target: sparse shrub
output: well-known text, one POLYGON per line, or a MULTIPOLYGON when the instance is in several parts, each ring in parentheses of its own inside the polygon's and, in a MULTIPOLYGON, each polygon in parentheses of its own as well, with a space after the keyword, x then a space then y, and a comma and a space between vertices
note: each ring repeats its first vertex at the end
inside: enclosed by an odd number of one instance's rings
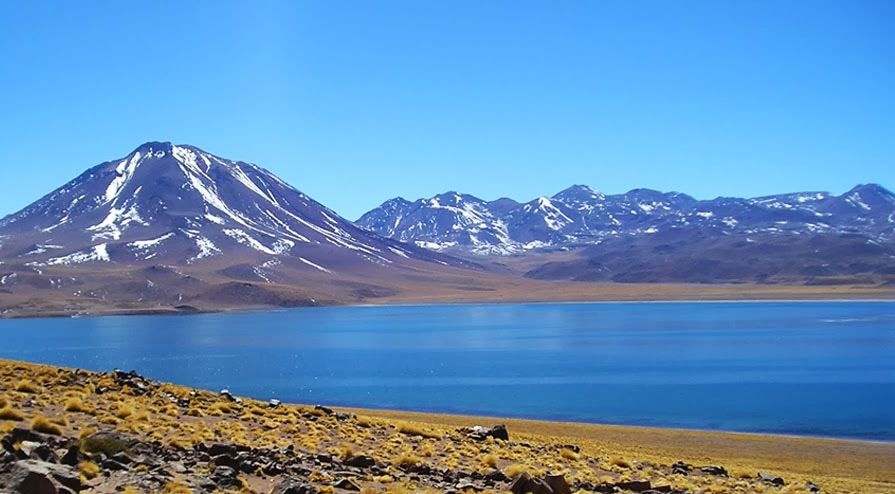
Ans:
POLYGON ((355 456, 355 454, 351 445, 346 443, 340 446, 338 451, 338 455, 342 460, 346 460, 351 458, 355 456))
POLYGON ((176 482, 171 482, 166 485, 161 492, 161 494, 192 494, 193 491, 187 486, 176 482))
POLYGON ((86 427, 82 429, 81 429, 79 433, 79 439, 83 439, 94 434, 99 430, 93 427, 86 427))
POLYGON ((120 419, 125 419, 134 414, 135 411, 132 405, 128 404, 119 405, 116 411, 115 416, 120 419))
POLYGON ((78 470, 83 477, 88 480, 95 478, 101 471, 99 466, 95 463, 91 461, 81 462, 78 466, 78 470))
POLYGON ((515 478, 520 475, 524 473, 531 473, 531 468, 526 465, 520 464, 514 464, 507 467, 504 472, 505 475, 510 478, 515 478))
POLYGON ((418 450, 421 455, 425 457, 430 457, 434 455, 436 451, 434 443, 428 442, 424 443, 418 450))
POLYGON ((401 454, 395 459, 393 463, 397 466, 402 466, 404 467, 417 465, 422 462, 421 458, 410 453, 406 452, 401 454))
POLYGON ((398 425, 398 431, 403 434, 433 439, 441 439, 443 436, 439 432, 426 430, 417 425, 408 423, 402 423, 398 425))
POLYGON ((72 412, 79 412, 84 413, 91 414, 95 411, 83 403, 82 399, 78 397, 72 397, 67 400, 64 406, 65 411, 72 412))
POLYGON ((28 380, 20 380, 16 385, 14 389, 17 391, 27 393, 33 394, 39 391, 39 387, 32 382, 28 380))
POLYGON ((20 412, 8 406, 0 408, 0 420, 20 421, 24 420, 24 415, 20 412))
POLYGON ((495 454, 486 454, 482 459, 483 464, 489 467, 494 468, 498 468, 499 457, 495 454))
POLYGON ((573 460, 571 461, 578 460, 581 456, 573 450, 567 448, 563 448, 560 452, 560 456, 564 459, 569 460, 573 460))
POLYGON ((31 426, 34 431, 54 435, 61 435, 62 431, 59 425, 42 415, 38 415, 31 421, 31 426))

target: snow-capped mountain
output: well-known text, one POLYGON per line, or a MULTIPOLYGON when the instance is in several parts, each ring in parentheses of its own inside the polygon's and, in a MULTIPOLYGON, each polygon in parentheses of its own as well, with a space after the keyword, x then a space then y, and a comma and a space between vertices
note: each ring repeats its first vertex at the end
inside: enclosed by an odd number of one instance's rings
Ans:
POLYGON ((428 199, 420 199, 414 202, 410 202, 402 198, 391 199, 378 208, 366 214, 358 223, 364 227, 381 235, 406 242, 413 242, 422 247, 438 250, 456 247, 483 254, 504 253, 500 251, 490 252, 492 248, 499 249, 510 242, 507 226, 502 220, 496 218, 491 210, 491 204, 469 195, 447 192, 428 199))
MULTIPOLYGON (((191 268, 227 279, 300 286, 307 277, 337 278, 371 272, 384 279, 383 269, 452 266, 471 266, 464 262, 372 233, 356 226, 257 165, 221 158, 193 146, 149 141, 122 158, 97 165, 21 211, 0 220, 0 280, 7 291, 12 285, 27 283, 39 285, 74 284, 95 273, 152 266, 175 269, 180 274, 191 268)), ((135 283, 144 284, 141 274, 135 283)))
POLYGON ((636 189, 623 194, 605 195, 587 186, 575 185, 550 197, 541 197, 522 204, 507 199, 490 202, 469 195, 452 193, 411 202, 402 199, 389 201, 362 216, 357 224, 376 233, 442 251, 460 250, 478 254, 514 254, 539 249, 569 248, 600 243, 612 238, 648 235, 673 231, 698 231, 712 235, 750 234, 795 235, 822 233, 860 234, 873 241, 886 242, 895 238, 895 194, 878 185, 859 185, 840 197, 824 192, 795 193, 753 198, 721 198, 699 201, 687 195, 674 192, 668 193, 647 189, 636 189), (431 206, 445 203, 445 195, 451 199, 449 208, 431 206))

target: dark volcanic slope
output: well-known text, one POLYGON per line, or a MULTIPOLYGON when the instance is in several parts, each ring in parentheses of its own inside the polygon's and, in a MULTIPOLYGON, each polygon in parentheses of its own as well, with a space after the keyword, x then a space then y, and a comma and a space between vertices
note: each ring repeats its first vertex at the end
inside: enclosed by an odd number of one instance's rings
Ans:
POLYGON ((155 142, 143 144, 127 156, 94 167, 23 210, 0 220, 0 288, 12 299, 30 289, 53 289, 65 296, 142 301, 147 299, 178 303, 210 297, 229 301, 234 298, 277 304, 313 303, 314 296, 281 293, 271 287, 262 289, 219 285, 228 281, 306 288, 324 286, 360 286, 364 293, 391 292, 377 285, 367 286, 356 278, 386 281, 396 273, 473 266, 469 263, 364 231, 257 165, 223 159, 192 146, 155 142))

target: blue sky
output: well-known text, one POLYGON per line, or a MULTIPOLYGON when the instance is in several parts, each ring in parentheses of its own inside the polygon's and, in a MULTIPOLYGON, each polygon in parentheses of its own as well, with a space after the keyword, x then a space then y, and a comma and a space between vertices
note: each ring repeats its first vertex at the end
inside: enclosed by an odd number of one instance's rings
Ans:
POLYGON ((637 187, 684 191, 702 199, 722 195, 757 195, 797 190, 845 191, 856 183, 877 182, 895 189, 895 2, 827 1, 413 1, 223 2, 195 1, 0 2, 0 216, 17 210, 99 162, 123 156, 144 141, 161 140, 193 144, 218 155, 258 163, 350 219, 394 196, 415 198, 455 189, 490 199, 505 196, 527 200, 581 182, 611 194, 637 187))

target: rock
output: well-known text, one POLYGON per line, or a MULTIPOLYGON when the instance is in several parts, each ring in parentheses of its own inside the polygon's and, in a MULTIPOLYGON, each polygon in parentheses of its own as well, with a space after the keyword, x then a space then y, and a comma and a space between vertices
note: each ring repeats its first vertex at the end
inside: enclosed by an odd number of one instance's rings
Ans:
POLYGON ((806 482, 806 487, 809 491, 813 493, 817 493, 821 491, 821 490, 820 486, 811 481, 807 481, 809 482, 806 482))
POLYGON ((7 493, 32 494, 59 494, 57 486, 49 476, 35 472, 24 470, 15 470, 7 475, 0 475, 0 484, 5 489, 1 492, 7 493))
POLYGON ((268 403, 268 407, 272 409, 276 409, 277 408, 281 405, 281 401, 277 399, 271 399, 268 403))
POLYGON ((350 458, 342 463, 345 465, 353 467, 362 468, 368 468, 373 466, 377 463, 372 457, 363 455, 350 458))
POLYGON ((212 473, 211 479, 215 484, 216 486, 224 488, 230 488, 234 489, 241 488, 241 484, 238 479, 236 470, 230 467, 224 466, 217 466, 212 473))
POLYGON ((580 453, 580 447, 576 445, 568 444, 567 445, 563 445, 559 447, 562 449, 567 449, 572 451, 576 453, 580 453))
POLYGON ((240 466, 242 462, 234 456, 230 454, 223 454, 213 457, 212 463, 217 466, 222 466, 231 468, 235 470, 240 470, 240 466))
POLYGON ((648 481, 628 481, 624 482, 619 482, 614 485, 620 490, 626 490, 640 493, 651 489, 651 483, 648 481))
POLYGON ((315 405, 315 410, 322 412, 326 415, 332 415, 335 413, 333 409, 320 405, 315 405))
POLYGON ((65 465, 75 467, 84 459, 80 452, 80 447, 77 445, 71 445, 67 450, 65 454, 61 457, 60 462, 65 465))
POLYGON ((509 490, 514 494, 553 494, 551 487, 543 480, 531 478, 527 473, 522 473, 513 481, 509 487, 509 490))
POLYGON ((203 444, 199 444, 201 445, 197 445, 197 449, 207 453, 213 457, 226 454, 227 455, 235 456, 237 452, 237 448, 233 445, 227 444, 213 444, 209 446, 203 444))
POLYGON ((333 484, 333 487, 340 489, 352 491, 361 491, 360 487, 350 479, 342 479, 333 484))
POLYGON ((478 441, 482 441, 489 437, 506 441, 509 441, 509 435, 505 425, 497 425, 489 429, 481 426, 475 426, 470 429, 463 429, 462 431, 467 433, 467 436, 478 441))
POLYGON ((115 471, 124 471, 129 470, 129 467, 125 464, 119 462, 111 458, 107 458, 101 462, 101 466, 104 470, 115 471))
POLYGON ((81 490, 80 474, 71 467, 34 460, 22 460, 13 464, 8 474, 0 476, 0 485, 9 488, 14 492, 24 494, 41 494, 76 493, 81 490))
POLYGON ((483 487, 472 482, 464 481, 465 482, 458 482, 455 486, 456 491, 462 492, 470 490, 476 491, 477 492, 485 490, 483 487))
POLYGON ((508 431, 505 425, 501 424, 495 426, 489 431, 487 435, 496 439, 500 439, 505 441, 509 441, 509 436, 508 431))
POLYGON ((292 478, 287 478, 275 486, 271 493, 272 494, 318 494, 318 490, 313 486, 311 485, 292 478))
POLYGON ((334 414, 335 418, 340 421, 346 421, 355 418, 355 414, 340 412, 338 412, 334 414))
POLYGON ((546 475, 545 480, 546 484, 551 488, 553 494, 571 494, 571 489, 563 475, 546 475))
POLYGON ((100 431, 89 436, 82 441, 82 450, 89 453, 102 453, 108 457, 110 457, 121 452, 126 451, 138 442, 121 433, 108 431, 100 431))
POLYGON ((688 475, 691 470, 692 470, 692 466, 682 461, 676 461, 672 466, 672 473, 677 474, 688 475))
POLYGON ((28 440, 20 442, 19 449, 25 458, 31 458, 33 452, 43 443, 32 441, 26 441, 28 440))
POLYGON ((10 444, 19 443, 27 441, 42 443, 46 441, 46 437, 29 429, 18 428, 14 428, 6 437, 4 440, 8 440, 10 444))
POLYGON ((485 475, 484 479, 488 481, 495 482, 506 482, 510 480, 501 470, 495 470, 485 475))
POLYGON ((727 471, 724 467, 716 466, 707 466, 699 469, 704 473, 711 475, 722 476, 729 476, 727 471))
POLYGON ((757 473, 758 479, 762 481, 779 487, 785 484, 783 477, 776 476, 762 472, 757 473))

